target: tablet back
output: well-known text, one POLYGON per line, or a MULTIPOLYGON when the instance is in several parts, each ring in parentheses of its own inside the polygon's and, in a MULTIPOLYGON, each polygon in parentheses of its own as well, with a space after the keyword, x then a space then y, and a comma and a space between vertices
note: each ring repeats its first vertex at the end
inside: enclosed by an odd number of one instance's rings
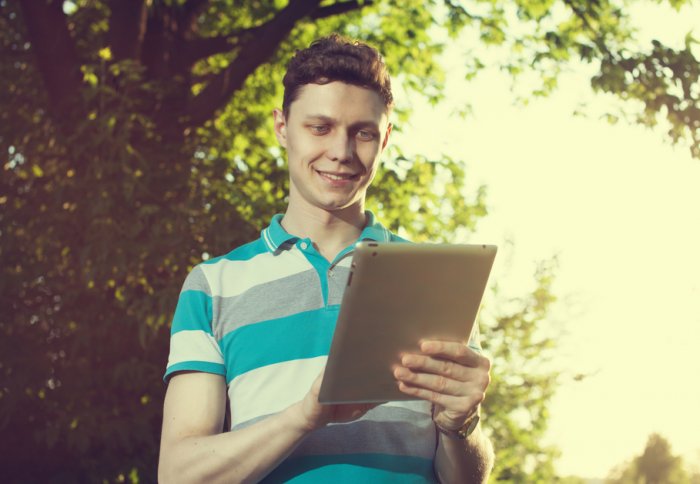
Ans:
POLYGON ((419 341, 424 339, 454 340, 467 342, 478 311, 497 249, 491 245, 458 245, 361 242, 357 245, 334 334, 319 397, 321 403, 377 402, 412 399, 399 391, 391 368, 400 361, 400 355, 405 352, 418 352, 419 341))

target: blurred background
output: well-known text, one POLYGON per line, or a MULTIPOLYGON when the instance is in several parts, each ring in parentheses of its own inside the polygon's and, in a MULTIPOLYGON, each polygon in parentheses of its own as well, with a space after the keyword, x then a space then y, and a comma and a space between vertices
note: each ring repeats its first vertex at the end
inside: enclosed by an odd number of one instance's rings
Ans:
POLYGON ((700 355, 700 253, 700 190, 700 4, 687 1, 474 0, 470 1, 306 0, 241 2, 201 0, 32 1, 0 0, 0 387, 0 478, 4 482, 155 482, 170 320, 183 279, 194 264, 251 240, 286 203, 287 177, 284 155, 273 138, 271 110, 281 104, 283 67, 294 51, 333 31, 369 41, 385 55, 395 90, 394 134, 369 198, 369 206, 387 226, 417 241, 497 243, 500 251, 480 316, 482 343, 495 364, 482 420, 498 452, 493 482, 632 483, 700 483, 700 355))

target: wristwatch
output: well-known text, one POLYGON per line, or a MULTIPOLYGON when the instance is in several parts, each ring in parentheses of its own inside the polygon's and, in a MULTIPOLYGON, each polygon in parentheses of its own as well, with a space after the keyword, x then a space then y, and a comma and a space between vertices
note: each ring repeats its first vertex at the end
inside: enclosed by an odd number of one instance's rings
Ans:
POLYGON ((476 428, 478 424, 480 419, 478 410, 467 418, 464 423, 461 427, 453 430, 447 430, 443 428, 436 424, 437 429, 443 434, 453 439, 461 440, 465 440, 476 428))

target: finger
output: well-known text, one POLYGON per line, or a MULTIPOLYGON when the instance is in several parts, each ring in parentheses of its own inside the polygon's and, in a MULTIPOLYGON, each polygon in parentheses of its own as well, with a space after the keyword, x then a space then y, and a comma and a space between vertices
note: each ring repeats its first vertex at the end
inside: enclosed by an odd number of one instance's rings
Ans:
POLYGON ((420 347, 422 354, 445 359, 456 362, 469 367, 480 367, 490 369, 490 360, 461 342, 433 340, 426 340, 421 342, 420 347))
POLYGON ((405 367, 417 372, 431 373, 460 381, 468 381, 474 369, 459 363, 445 359, 413 354, 402 355, 401 364, 405 367))
POLYGON ((428 401, 436 405, 442 406, 445 410, 454 413, 467 415, 478 405, 482 402, 485 396, 483 393, 474 393, 468 396, 457 396, 441 393, 400 381, 398 385, 400 391, 406 394, 419 399, 428 401))
POLYGON ((438 393, 456 396, 465 396, 469 391, 469 385, 465 382, 456 380, 440 375, 428 373, 415 372, 403 367, 399 366, 394 369, 394 375, 396 379, 412 386, 419 387, 438 393))

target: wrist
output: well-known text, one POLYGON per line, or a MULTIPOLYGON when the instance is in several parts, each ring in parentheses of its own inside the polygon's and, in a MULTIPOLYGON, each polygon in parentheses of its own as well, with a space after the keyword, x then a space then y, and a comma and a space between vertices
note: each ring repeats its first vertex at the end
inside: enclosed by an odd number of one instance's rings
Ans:
POLYGON ((467 414, 464 420, 456 425, 445 426, 440 423, 436 417, 435 412, 435 408, 433 405, 432 412, 433 421, 439 433, 453 440, 465 440, 476 430, 480 420, 480 416, 479 405, 467 414))
POLYGON ((292 405, 285 410, 286 418, 289 423, 289 425, 299 432, 305 435, 323 426, 324 425, 317 420, 319 419, 310 418, 304 404, 303 400, 292 405))

